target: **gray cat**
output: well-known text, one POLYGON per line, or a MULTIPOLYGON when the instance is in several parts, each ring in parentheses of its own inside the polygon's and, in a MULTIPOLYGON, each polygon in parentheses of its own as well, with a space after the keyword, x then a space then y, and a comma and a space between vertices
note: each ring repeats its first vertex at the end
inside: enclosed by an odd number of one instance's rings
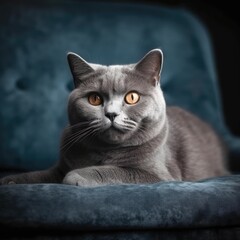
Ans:
POLYGON ((224 154, 221 142, 210 126, 186 111, 177 107, 167 107, 160 86, 160 76, 163 59, 162 50, 154 49, 147 54, 137 64, 116 66, 105 66, 87 63, 84 59, 73 53, 68 53, 68 60, 74 80, 75 88, 70 94, 68 108, 69 126, 64 129, 61 144, 61 157, 59 163, 54 167, 45 171, 32 172, 6 177, 0 180, 0 184, 21 183, 61 183, 82 186, 94 186, 112 184, 135 183, 151 183, 169 180, 187 180, 191 181, 228 174, 224 164, 224 154))

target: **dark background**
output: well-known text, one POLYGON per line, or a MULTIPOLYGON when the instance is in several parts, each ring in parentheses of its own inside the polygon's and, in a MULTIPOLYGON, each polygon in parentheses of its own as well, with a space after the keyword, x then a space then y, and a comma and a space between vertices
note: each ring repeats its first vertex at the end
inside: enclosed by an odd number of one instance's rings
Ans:
POLYGON ((189 10, 200 19, 207 29, 212 39, 212 44, 214 52, 216 64, 216 68, 219 81, 220 91, 225 121, 230 131, 235 135, 240 136, 240 94, 239 90, 240 72, 240 39, 239 35, 240 31, 239 16, 240 13, 237 1, 231 0, 214 3, 208 0, 143 0, 141 1, 127 0, 124 2, 140 2, 148 4, 159 4, 174 7, 181 7, 189 10))
POLYGON ((240 100, 239 86, 240 74, 240 38, 239 31, 240 33, 239 14, 237 5, 237 1, 221 1, 224 2, 215 4, 208 1, 198 1, 172 1, 173 3, 181 5, 191 10, 200 18, 207 28, 212 38, 212 43, 214 50, 217 72, 219 81, 225 120, 229 128, 233 134, 240 136, 240 106, 239 108, 240 100))

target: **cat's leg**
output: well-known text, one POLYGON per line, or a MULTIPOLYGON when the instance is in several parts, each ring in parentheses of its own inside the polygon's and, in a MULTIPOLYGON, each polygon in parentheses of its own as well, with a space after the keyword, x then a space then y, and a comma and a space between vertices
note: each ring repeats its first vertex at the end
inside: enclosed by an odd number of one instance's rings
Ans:
POLYGON ((0 179, 0 185, 7 184, 14 184, 33 183, 61 183, 63 179, 64 175, 60 172, 59 168, 55 167, 50 169, 41 171, 37 171, 25 173, 14 175, 7 176, 3 178, 0 179))
POLYGON ((161 181, 161 179, 154 175, 143 170, 134 168, 126 168, 111 166, 95 166, 93 167, 89 167, 80 169, 76 169, 68 173, 63 180, 63 184, 68 184, 87 187, 92 187, 96 186, 113 184, 136 183, 152 183, 161 181))

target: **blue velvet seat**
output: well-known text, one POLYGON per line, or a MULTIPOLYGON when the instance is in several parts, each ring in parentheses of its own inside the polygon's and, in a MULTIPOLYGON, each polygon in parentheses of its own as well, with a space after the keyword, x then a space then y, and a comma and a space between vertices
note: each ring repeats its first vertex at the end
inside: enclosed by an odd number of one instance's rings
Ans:
MULTIPOLYGON (((210 39, 204 27, 195 17, 185 10, 139 4, 109 3, 102 1, 50 1, 23 1, 17 3, 5 1, 0 6, 0 54, 0 159, 1 175, 16 171, 40 170, 50 167, 57 161, 60 135, 67 122, 67 100, 69 92, 73 89, 72 79, 66 59, 66 53, 70 51, 78 53, 90 62, 106 64, 120 64, 136 62, 148 51, 154 48, 162 48, 165 58, 161 82, 168 105, 178 105, 194 113, 211 124, 222 137, 232 155, 240 157, 240 140, 231 135, 224 122, 210 39)), ((226 236, 233 240, 239 238, 240 216, 240 174, 225 177, 209 179, 199 182, 165 182, 149 185, 126 185, 99 187, 91 189, 57 184, 37 184, 0 186, 0 227, 6 236, 18 232, 24 238, 30 233, 24 230, 34 230, 32 237, 43 236, 47 237, 68 236, 90 239, 151 239, 162 236, 166 239, 175 239, 177 233, 185 239, 206 239, 210 237, 226 236)))

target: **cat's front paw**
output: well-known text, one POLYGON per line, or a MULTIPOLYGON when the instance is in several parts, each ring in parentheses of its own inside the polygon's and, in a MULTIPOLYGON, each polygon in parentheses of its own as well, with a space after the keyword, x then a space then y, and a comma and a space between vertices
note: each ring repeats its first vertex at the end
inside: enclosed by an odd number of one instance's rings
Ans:
POLYGON ((0 185, 15 184, 16 184, 16 178, 15 180, 13 176, 6 176, 8 177, 1 178, 0 181, 0 185))
POLYGON ((88 179, 82 176, 78 173, 74 171, 69 172, 66 176, 65 176, 63 180, 63 184, 66 184, 79 186, 84 187, 93 187, 98 185, 99 184, 95 181, 91 179, 88 179))

